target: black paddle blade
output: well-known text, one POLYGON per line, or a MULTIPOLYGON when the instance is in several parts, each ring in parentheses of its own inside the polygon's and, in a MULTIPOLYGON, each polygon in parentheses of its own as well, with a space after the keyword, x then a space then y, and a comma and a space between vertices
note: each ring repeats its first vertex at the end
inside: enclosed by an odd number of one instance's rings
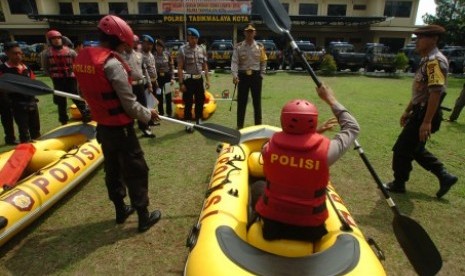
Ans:
POLYGON ((241 134, 238 130, 219 125, 210 123, 206 123, 202 124, 196 124, 192 126, 197 130, 203 135, 208 138, 211 139, 227 143, 234 145, 238 144, 240 140, 241 134))
POLYGON ((0 76, 0 87, 1 91, 9 93, 16 93, 33 96, 43 95, 46 94, 50 94, 54 92, 54 90, 44 83, 38 80, 33 80, 25 76, 10 73, 6 73, 0 76))
POLYGON ((414 220, 404 215, 400 214, 393 217, 393 227, 395 235, 405 254, 416 271, 420 275, 436 275, 442 267, 442 259, 440 254, 435 245, 425 230, 414 220))
POLYGON ((96 136, 96 129, 95 125, 84 123, 77 123, 73 124, 68 124, 52 131, 43 135, 36 140, 44 140, 66 136, 77 134, 79 133, 84 135, 90 140, 95 138, 96 136))
POLYGON ((277 0, 257 0, 257 10, 261 16, 266 25, 270 29, 274 32, 283 34, 290 31, 291 26, 291 22, 290 18, 283 5, 277 0))

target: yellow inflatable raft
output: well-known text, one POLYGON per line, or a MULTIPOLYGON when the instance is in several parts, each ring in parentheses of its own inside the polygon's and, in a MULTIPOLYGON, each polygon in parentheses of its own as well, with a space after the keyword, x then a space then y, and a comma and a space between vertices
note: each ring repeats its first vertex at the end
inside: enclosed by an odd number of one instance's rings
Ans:
MULTIPOLYGON (((35 148, 35 152, 24 171, 22 178, 11 188, 0 188, 0 246, 21 230, 31 223, 98 167, 103 162, 103 155, 100 147, 95 138, 95 124, 72 123, 58 128, 44 135, 32 143, 35 148)), ((0 155, 0 169, 12 154, 10 151, 0 155)))
POLYGON ((186 243, 190 250, 185 266, 184 275, 196 276, 205 275, 331 275, 386 275, 380 260, 384 257, 374 242, 368 243, 332 185, 328 187, 326 204, 329 211, 329 217, 325 224, 329 233, 316 243, 286 240, 267 241, 262 238, 261 221, 255 221, 250 217, 251 211, 249 189, 249 184, 263 177, 262 162, 260 162, 260 151, 263 145, 278 128, 262 125, 242 129, 241 143, 235 146, 225 145, 221 148, 212 174, 204 203, 197 223, 193 228, 186 243))
MULTIPOLYGON (((202 119, 205 120, 207 119, 216 111, 217 105, 216 101, 214 97, 210 92, 206 91, 205 94, 205 102, 204 100, 202 119)), ((175 103, 175 114, 176 118, 180 119, 184 119, 184 114, 185 106, 182 100, 182 93, 178 93, 177 98, 176 96, 173 100, 174 105, 175 103)), ((195 103, 192 108, 192 118, 195 119, 195 103)))

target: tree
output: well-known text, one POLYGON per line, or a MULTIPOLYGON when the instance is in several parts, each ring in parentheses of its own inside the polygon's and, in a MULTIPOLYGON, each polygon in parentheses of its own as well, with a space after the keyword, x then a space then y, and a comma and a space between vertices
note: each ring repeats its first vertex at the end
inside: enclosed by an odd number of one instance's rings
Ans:
POLYGON ((465 0, 436 0, 437 7, 436 8, 436 15, 425 14, 422 18, 426 24, 436 24, 445 27, 447 31, 442 40, 440 44, 455 45, 462 45, 464 42, 463 37, 465 37, 465 0))

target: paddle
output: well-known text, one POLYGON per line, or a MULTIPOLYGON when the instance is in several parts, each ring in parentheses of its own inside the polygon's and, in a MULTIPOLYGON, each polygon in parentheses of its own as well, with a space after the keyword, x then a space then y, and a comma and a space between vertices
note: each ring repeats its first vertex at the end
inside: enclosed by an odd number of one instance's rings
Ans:
MULTIPOLYGON (((417 273, 421 275, 434 275, 442 268, 442 259, 435 245, 427 233, 417 222, 401 213, 391 198, 371 165, 362 150, 358 141, 355 141, 356 148, 359 152, 362 159, 378 185, 391 209, 394 213, 394 218, 392 224, 395 235, 402 249, 417 273)), ((321 83, 299 49, 289 32, 291 24, 290 18, 283 6, 278 0, 257 0, 257 9, 265 23, 271 30, 277 33, 287 35, 291 42, 293 49, 298 52, 300 57, 304 63, 314 82, 319 87, 321 83)))
MULTIPOLYGON (((33 80, 27 77, 9 73, 7 73, 0 76, 0 89, 5 92, 10 93, 19 93, 34 96, 48 94, 54 94, 60 96, 83 101, 83 100, 80 96, 62 91, 54 90, 44 83, 38 80, 33 80)), ((238 130, 211 123, 205 123, 200 125, 189 123, 163 116, 159 116, 160 119, 192 127, 197 130, 201 134, 207 138, 235 145, 239 143, 241 134, 238 130)))
POLYGON ((231 111, 233 102, 234 100, 236 90, 237 86, 237 83, 235 83, 233 93, 231 100, 229 111, 231 111))

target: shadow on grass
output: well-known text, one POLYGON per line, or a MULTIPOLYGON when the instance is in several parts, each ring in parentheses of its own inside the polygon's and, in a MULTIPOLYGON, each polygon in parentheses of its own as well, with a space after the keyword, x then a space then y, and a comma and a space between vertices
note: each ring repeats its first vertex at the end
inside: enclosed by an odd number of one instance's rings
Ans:
MULTIPOLYGON (((97 250, 102 247, 113 244, 118 241, 130 238, 137 234, 134 228, 122 229, 116 229, 121 227, 116 225, 113 219, 93 223, 83 224, 72 227, 66 228, 45 230, 24 242, 18 248, 13 254, 8 254, 8 259, 5 263, 5 266, 12 275, 50 275, 62 271, 66 271, 67 267, 84 259, 97 250), (36 270, 40 267, 40 271, 36 270)), ((3 258, 4 252, 0 254, 3 258)))
MULTIPOLYGON (((359 216, 355 219, 362 221, 383 232, 387 229, 392 229, 385 226, 391 224, 394 214, 389 205, 388 205, 383 197, 377 201, 375 206, 370 213, 371 214, 359 216), (381 221, 378 219, 381 217, 385 217, 386 219, 381 221)), ((430 195, 423 193, 408 191, 406 194, 390 194, 392 199, 398 208, 401 214, 409 216, 413 213, 415 206, 415 201, 419 200, 429 202, 438 202, 438 199, 430 195)), ((442 200, 439 202, 449 202, 446 200, 442 200)))

